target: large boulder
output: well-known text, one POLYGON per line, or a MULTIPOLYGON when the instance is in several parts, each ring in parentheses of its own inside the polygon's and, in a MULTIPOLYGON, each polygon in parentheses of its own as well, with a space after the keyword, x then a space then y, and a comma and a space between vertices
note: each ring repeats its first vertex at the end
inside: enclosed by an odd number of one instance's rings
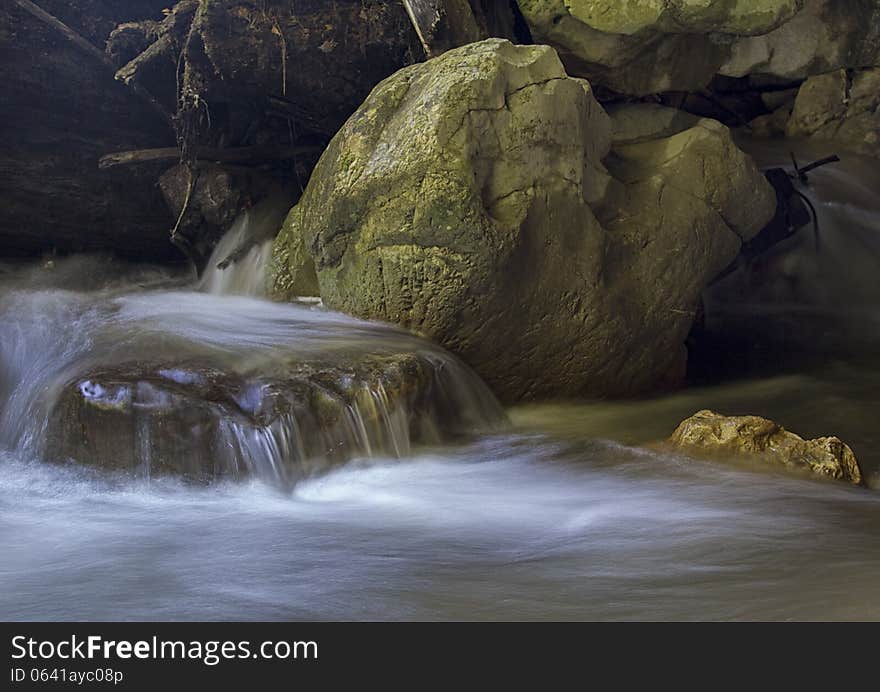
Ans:
POLYGON ((301 282, 303 247, 311 254, 325 304, 355 315, 394 322, 432 338, 463 357, 503 398, 633 394, 678 382, 684 371, 686 339, 703 287, 735 257, 743 240, 752 237, 774 213, 773 193, 749 158, 735 147, 726 128, 711 120, 692 121, 657 132, 638 120, 655 121, 657 113, 626 112, 627 128, 641 134, 613 133, 611 120, 594 98, 587 82, 568 77, 555 51, 546 46, 518 46, 492 39, 458 48, 425 63, 405 68, 381 83, 335 137, 321 159, 300 202, 276 241, 275 287, 282 296, 301 282), (612 136, 620 141, 610 156, 612 136))
POLYGON ((536 40, 556 46, 570 72, 623 93, 640 95, 669 90, 689 90, 705 86, 728 58, 730 44, 735 37, 766 33, 781 25, 799 10, 804 0, 739 0, 735 2, 715 2, 703 0, 638 0, 622 3, 611 0, 518 0, 518 4, 536 40))
POLYGON ((668 442, 691 453, 750 458, 795 469, 799 469, 860 485, 865 483, 855 456, 849 446, 836 437, 828 437, 806 440, 770 420, 756 416, 725 416, 709 410, 702 410, 682 422, 673 433, 668 442))
POLYGON ((716 74, 733 77, 758 74, 793 80, 843 67, 865 67, 880 64, 880 3, 874 0, 636 0, 624 3, 608 0, 517 0, 535 39, 557 47, 570 73, 588 78, 594 83, 624 94, 643 95, 666 91, 687 91, 705 88, 716 74))
POLYGON ((739 77, 749 74, 762 74, 788 79, 799 79, 841 68, 859 68, 880 64, 880 2, 876 0, 805 0, 803 9, 788 21, 774 30, 762 35, 739 38, 731 44, 729 57, 719 69, 720 73, 728 76, 739 77))

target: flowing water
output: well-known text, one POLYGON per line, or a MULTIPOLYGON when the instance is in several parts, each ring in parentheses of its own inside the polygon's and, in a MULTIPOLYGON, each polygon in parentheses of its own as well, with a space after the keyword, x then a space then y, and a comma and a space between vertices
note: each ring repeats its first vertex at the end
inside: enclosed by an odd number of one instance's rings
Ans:
MULTIPOLYGON (((383 325, 370 325, 307 305, 279 305, 246 296, 214 295, 192 289, 192 277, 113 265, 99 258, 75 258, 47 267, 5 268, 0 273, 0 617, 7 619, 804 619, 880 617, 880 493, 758 468, 696 461, 640 444, 666 437, 680 420, 701 408, 769 416, 802 435, 836 434, 848 441, 871 477, 880 470, 880 369, 880 298, 876 272, 880 256, 880 203, 877 171, 855 159, 814 173, 811 194, 820 214, 821 246, 817 253, 808 235, 719 284, 707 296, 706 334, 695 347, 694 386, 653 400, 527 406, 510 410, 508 425, 493 428, 494 404, 468 370, 437 349, 383 325), (290 349, 299 353, 413 351, 434 357, 473 434, 429 439, 405 447, 353 445, 350 461, 286 486, 265 475, 205 484, 45 462, 43 441, 53 405, 65 383, 98 365, 130 358, 184 356, 248 374, 290 349)), ((253 259, 229 268, 222 282, 204 279, 200 288, 231 293, 258 293, 252 265, 260 263, 256 246, 253 259)), ((764 164, 787 161, 787 151, 763 148, 764 164)))

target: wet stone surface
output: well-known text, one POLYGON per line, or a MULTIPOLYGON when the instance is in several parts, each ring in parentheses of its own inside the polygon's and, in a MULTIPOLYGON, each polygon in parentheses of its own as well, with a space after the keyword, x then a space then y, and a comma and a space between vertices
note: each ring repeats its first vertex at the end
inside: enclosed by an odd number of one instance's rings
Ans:
MULTIPOLYGON (((342 366, 314 360, 293 359, 275 364, 270 372, 252 376, 224 371, 191 362, 133 363, 95 370, 76 378, 65 386, 49 418, 48 457, 147 476, 173 474, 200 481, 229 477, 257 476, 285 485, 359 456, 404 456, 415 443, 436 443, 462 432, 468 423, 471 410, 448 376, 448 363, 428 354, 363 355, 342 366)), ((489 424, 500 419, 501 413, 490 409, 482 422, 489 424)))

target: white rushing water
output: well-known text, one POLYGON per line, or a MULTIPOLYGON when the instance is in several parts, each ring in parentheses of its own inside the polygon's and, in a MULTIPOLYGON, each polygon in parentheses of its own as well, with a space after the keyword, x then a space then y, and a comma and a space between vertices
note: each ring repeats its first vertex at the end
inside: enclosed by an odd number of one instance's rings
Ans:
POLYGON ((199 283, 199 290, 217 295, 227 295, 266 296, 266 278, 272 251, 272 239, 290 205, 286 195, 269 197, 241 214, 214 249, 199 283), (225 263, 229 258, 241 254, 233 262, 225 263))
MULTIPOLYGON (((512 410, 510 427, 396 450, 356 448, 353 460, 294 484, 275 484, 269 476, 204 485, 42 461, 48 415, 65 382, 95 367, 134 360, 201 359, 248 377, 292 350, 300 356, 410 350, 450 357, 400 331, 313 308, 191 290, 192 278, 110 264, 96 257, 58 261, 53 268, 0 269, 0 615, 5 619, 590 619, 880 619, 880 496, 877 492, 750 467, 697 461, 637 446, 667 436, 680 420, 701 408, 765 415, 806 436, 836 434, 848 441, 873 479, 880 465, 880 350, 875 271, 879 259, 880 203, 865 171, 852 165, 815 172, 815 195, 822 219, 822 253, 803 246, 778 260, 786 270, 768 280, 732 278, 746 311, 721 287, 711 299, 710 326, 750 347, 730 354, 737 376, 654 400, 529 406, 512 410)), ((447 385, 457 392, 475 431, 493 406, 464 368, 447 385)), ((252 292, 238 278, 223 291, 252 292)), ((201 288, 220 291, 212 278, 201 288)))

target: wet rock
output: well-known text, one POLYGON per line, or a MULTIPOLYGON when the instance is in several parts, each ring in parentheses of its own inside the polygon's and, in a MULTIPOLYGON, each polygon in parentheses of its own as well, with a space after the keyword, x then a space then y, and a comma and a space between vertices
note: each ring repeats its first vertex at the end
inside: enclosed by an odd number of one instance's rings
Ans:
MULTIPOLYGON (((0 210, 0 242, 4 255, 30 255, 57 250, 62 252, 108 250, 140 259, 169 259, 177 256, 168 239, 169 217, 155 184, 156 170, 135 172, 99 171, 98 160, 106 152, 174 144, 173 129, 127 88, 114 80, 113 69, 98 57, 65 38, 54 29, 10 2, 0 6, 0 78, 4 91, 0 104, 0 186, 3 190, 3 204, 0 210)), ((69 10, 61 15, 75 25, 77 7, 85 3, 54 3, 69 10)))
POLYGON ((864 485, 863 477, 853 451, 837 437, 828 437, 806 440, 770 420, 755 416, 726 416, 704 409, 682 422, 670 437, 668 442, 689 452, 754 458, 795 469, 801 469, 858 485, 864 485))
POLYGON ((603 0, 576 3, 559 0, 517 0, 536 40, 558 48, 569 72, 622 93, 641 95, 670 90, 691 90, 706 86, 728 57, 729 44, 735 36, 747 36, 769 32, 793 16, 802 4, 801 0, 766 0, 754 2, 713 2, 682 0, 638 0, 626 3, 603 0))
POLYGON ((731 45, 729 58, 719 69, 720 73, 737 77, 749 74, 762 74, 785 78, 803 78, 841 68, 857 68, 880 64, 880 5, 874 0, 806 0, 802 10, 775 30, 759 35, 737 39, 731 45))
POLYGON ((880 6, 873 0, 775 0, 726 2, 709 0, 639 0, 623 3, 606 0, 571 2, 560 0, 517 0, 536 40, 556 47, 571 74, 588 78, 595 87, 605 86, 619 93, 642 96, 665 91, 694 91, 707 87, 715 74, 731 77, 764 75, 797 80, 839 68, 860 68, 880 64, 880 6))
POLYGON ((67 384, 49 418, 48 458, 149 476, 178 475, 201 481, 232 477, 256 476, 286 485, 357 456, 404 456, 413 444, 437 442, 476 427, 496 425, 504 416, 487 392, 474 385, 465 387, 455 376, 457 366, 447 358, 429 354, 401 353, 356 356, 341 365, 328 358, 296 358, 249 375, 191 362, 135 363, 85 373, 67 384))
POLYGON ((880 155, 880 67, 855 71, 840 70, 807 79, 798 92, 791 115, 786 124, 786 134, 791 137, 809 137, 831 141, 846 149, 870 155, 880 155))
POLYGON ((774 112, 783 107, 793 107, 794 101, 798 92, 798 88, 790 88, 786 89, 778 89, 761 92, 760 96, 763 104, 769 111, 774 112))
POLYGON ((792 107, 787 105, 781 107, 772 113, 759 116, 753 119, 749 124, 750 134, 756 138, 776 138, 785 136, 786 128, 791 113, 792 107))
POLYGON ((271 292, 277 300, 293 300, 299 297, 310 296, 320 296, 320 288, 313 259, 305 242, 304 234, 299 231, 302 226, 301 216, 303 209, 297 205, 287 215, 279 235, 283 240, 276 244, 272 257, 272 266, 270 270, 272 285, 271 292))
POLYGON ((283 289, 300 281, 302 246, 313 256, 323 300, 328 306, 363 317, 391 321, 432 338, 462 357, 505 399, 630 394, 673 384, 684 372, 686 338, 703 288, 774 213, 773 193, 749 158, 736 148, 726 127, 710 120, 692 120, 683 127, 656 128, 657 113, 628 112, 629 129, 652 135, 645 141, 620 141, 611 152, 612 124, 584 81, 567 76, 555 52, 547 46, 518 46, 492 39, 453 50, 428 62, 403 69, 380 84, 330 144, 316 168, 303 197, 276 242, 275 284, 283 289))

